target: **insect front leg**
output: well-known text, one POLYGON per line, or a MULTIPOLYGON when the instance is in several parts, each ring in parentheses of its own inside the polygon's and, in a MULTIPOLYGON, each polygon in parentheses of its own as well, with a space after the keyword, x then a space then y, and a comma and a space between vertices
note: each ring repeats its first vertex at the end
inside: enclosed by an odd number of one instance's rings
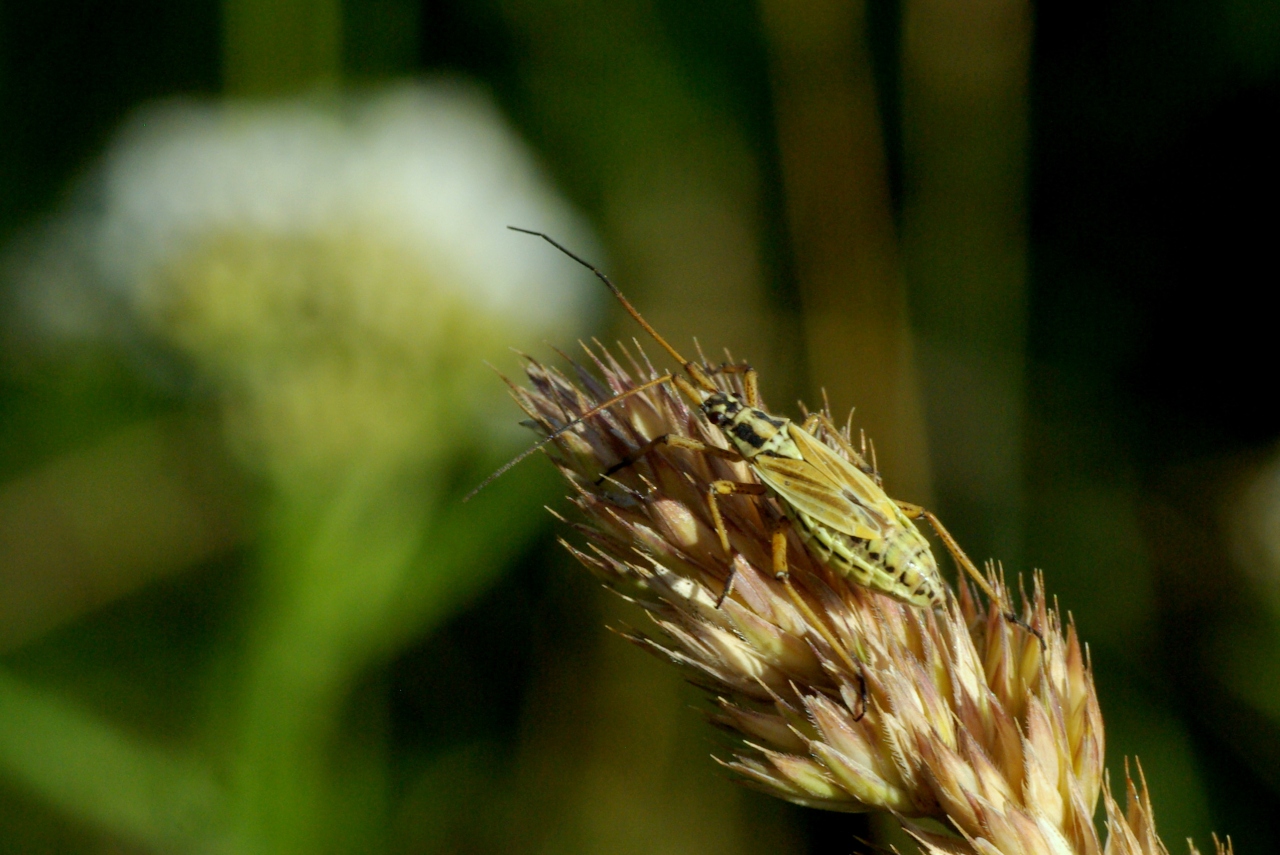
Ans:
POLYGON ((736 374, 742 374, 746 405, 755 409, 760 407, 758 372, 746 362, 720 365, 713 373, 736 374))
POLYGON ((988 597, 1000 607, 1006 620, 1022 628, 1037 638, 1042 648, 1046 645, 1043 635, 1018 616, 1010 604, 1006 604, 995 592, 973 562, 941 522, 935 514, 920 506, 895 500, 895 502, 907 517, 912 519, 925 518, 942 541, 954 559, 988 597))
POLYGON ((657 447, 663 445, 694 451, 736 462, 743 459, 742 455, 735 450, 716 447, 698 440, 673 434, 664 434, 649 441, 618 463, 610 467, 596 479, 595 484, 599 485, 606 479, 617 472, 629 467, 644 457, 657 447))

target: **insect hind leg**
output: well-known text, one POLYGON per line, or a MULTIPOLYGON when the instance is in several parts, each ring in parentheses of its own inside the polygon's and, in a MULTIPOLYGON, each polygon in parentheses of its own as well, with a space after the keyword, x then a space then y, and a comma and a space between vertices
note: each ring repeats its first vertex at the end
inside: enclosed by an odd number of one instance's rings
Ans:
POLYGON ((834 653, 841 659, 852 675, 857 679, 860 702, 860 707, 852 718, 854 722, 861 721, 869 709, 869 701, 866 678, 861 662, 857 656, 843 644, 826 624, 815 612, 793 585, 789 574, 780 577, 783 587, 792 601, 810 625, 822 638, 834 653))
POLYGON ((1043 634, 1017 615, 1012 606, 998 596, 984 576, 935 514, 919 505, 898 501, 897 506, 911 519, 924 518, 938 535, 956 562, 975 582, 984 593, 1002 609, 1004 619, 1037 637, 1042 649, 1047 645, 1043 634))

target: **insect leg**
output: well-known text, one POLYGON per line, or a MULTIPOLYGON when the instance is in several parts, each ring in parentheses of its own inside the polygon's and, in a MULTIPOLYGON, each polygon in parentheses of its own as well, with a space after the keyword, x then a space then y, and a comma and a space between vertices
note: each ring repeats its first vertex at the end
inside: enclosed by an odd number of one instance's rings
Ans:
POLYGON ((747 363, 722 364, 714 373, 737 374, 742 374, 746 402, 749 407, 760 408, 760 402, 758 372, 747 363))
POLYGON ((859 469, 870 476, 878 477, 873 467, 867 463, 865 457, 850 444, 828 415, 824 412, 813 412, 808 415, 800 427, 808 433, 816 435, 814 428, 820 425, 825 431, 840 447, 859 469))
POLYGON ((736 578, 736 565, 731 565, 730 572, 726 579, 720 595, 716 598, 716 609, 722 608, 724 602, 731 594, 734 586, 734 582, 736 578))
MULTIPOLYGON (((786 535, 790 522, 786 518, 782 518, 771 533, 772 547, 772 564, 775 578, 780 579, 788 578, 786 535)), ((725 600, 731 594, 736 576, 736 565, 732 565, 721 593, 716 602, 716 608, 721 608, 725 600)), ((717 533, 722 529, 717 507, 713 512, 717 522, 717 533)), ((748 491, 735 489, 734 492, 740 492, 756 494, 754 490, 748 491)), ((759 485, 740 485, 754 487, 759 485)), ((710 501, 715 502, 714 496, 710 501)))
POLYGON ((928 521, 957 563, 992 601, 999 603, 1003 609, 1004 604, 972 561, 941 522, 936 515, 919 505, 894 500, 907 517, 911 519, 924 519, 928 521))
POLYGON ((869 707, 866 679, 859 659, 842 644, 794 587, 788 574, 781 577, 782 583, 790 598, 809 623, 819 634, 836 655, 840 657, 853 675, 857 678, 859 686, 860 708, 853 717, 854 722, 860 721, 865 715, 869 707))
POLYGON ((733 461, 739 461, 743 459, 741 454, 736 451, 709 445, 699 440, 671 434, 664 434, 647 442, 630 455, 607 469, 595 482, 598 485, 615 473, 632 465, 660 445, 665 445, 703 453, 733 461))
POLYGON ((1039 640, 1042 648, 1045 647, 1045 640, 1042 634, 1017 615, 1010 606, 998 597, 982 574, 935 514, 920 506, 898 501, 897 505, 910 519, 923 518, 928 521, 955 560, 978 585, 981 590, 1002 609, 1006 620, 1024 629, 1039 640))
POLYGON ((787 558, 787 541, 786 537, 790 522, 784 517, 774 529, 771 536, 773 573, 776 579, 786 578, 789 574, 789 570, 787 558))
POLYGON ((736 493, 747 495, 766 495, 766 489, 763 485, 754 483, 743 483, 724 480, 712 481, 708 489, 708 502, 716 532, 726 556, 732 556, 727 531, 719 507, 718 500, 720 496, 728 496, 736 493))

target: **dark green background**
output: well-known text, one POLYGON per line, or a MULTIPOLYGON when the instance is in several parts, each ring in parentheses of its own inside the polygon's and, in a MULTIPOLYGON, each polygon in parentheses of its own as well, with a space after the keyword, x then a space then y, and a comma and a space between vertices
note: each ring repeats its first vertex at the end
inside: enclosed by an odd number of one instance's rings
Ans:
MULTIPOLYGON (((1215 658, 1232 654, 1206 645, 1226 625, 1272 626, 1227 555, 1223 518, 1238 481, 1265 459, 1280 432, 1276 374, 1275 253, 1280 72, 1280 3, 1244 0, 1037 2, 1031 67, 1025 558, 1047 576, 1093 646, 1113 770, 1123 753, 1147 756, 1158 818, 1171 850, 1190 832, 1205 846, 1210 828, 1185 828, 1178 782, 1155 776, 1169 728, 1188 734, 1215 831, 1232 834, 1239 852, 1273 852, 1280 835, 1280 724, 1231 696, 1215 677, 1215 658), (1141 542, 1117 546, 1095 508, 1077 513, 1057 489, 1064 481, 1109 484, 1120 480, 1133 499, 1141 542), (1129 635, 1114 628, 1128 617, 1107 603, 1131 553, 1150 561, 1152 631, 1129 635)), ((223 89, 220 5, 213 2, 54 2, 0 5, 0 243, 53 209, 133 107, 169 95, 217 95, 223 89)), ((566 108, 549 111, 546 92, 534 99, 520 69, 532 45, 497 3, 350 0, 343 10, 343 78, 356 87, 397 76, 444 71, 469 75, 490 87, 566 193, 589 217, 600 213, 602 188, 621 157, 644 158, 643 144, 627 150, 618 102, 649 91, 645 80, 608 78, 565 92, 566 108)), ((441 632, 404 653, 366 689, 392 698, 392 764, 407 776, 415 758, 479 734, 515 751, 519 710, 539 650, 566 656, 599 618, 574 606, 590 585, 549 557, 549 539, 500 585, 441 632)), ((150 732, 179 735, 192 681, 208 651, 202 643, 233 603, 240 569, 220 564, 151 588, 6 656, 13 671, 116 700, 113 713, 150 732)), ((783 213, 765 43, 751 3, 658 1, 646 16, 697 105, 737 124, 762 167, 768 295, 780 317, 798 313, 783 213)), ((116 425, 176 406, 130 369, 126 359, 95 357, 0 379, 0 472, 11 476, 90 442, 116 425)), ((0 847, 8 851, 101 851, 96 832, 0 780, 0 847)), ((875 3, 869 28, 895 202, 901 203, 897 3, 875 3)), ((843 851, 856 819, 805 814, 800 818, 814 852, 843 851)), ((629 19, 621 19, 582 51, 604 59, 627 50, 629 19)), ((609 19, 608 2, 586 0, 559 9, 572 33, 575 17, 609 19)), ((961 520, 954 528, 964 543, 980 540, 961 520)))

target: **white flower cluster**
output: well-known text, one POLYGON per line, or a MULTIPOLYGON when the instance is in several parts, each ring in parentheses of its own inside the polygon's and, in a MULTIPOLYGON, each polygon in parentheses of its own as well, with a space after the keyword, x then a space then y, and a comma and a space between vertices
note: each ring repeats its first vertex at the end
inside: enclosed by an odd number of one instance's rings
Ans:
POLYGON ((237 443, 268 463, 310 466, 379 450, 388 458, 429 455, 447 432, 475 433, 466 427, 499 385, 477 375, 485 359, 501 359, 510 345, 527 346, 579 332, 595 295, 587 276, 564 259, 503 228, 509 224, 545 229, 591 251, 583 226, 554 192, 490 100, 471 86, 441 83, 403 86, 368 98, 248 104, 169 103, 142 110, 118 134, 75 211, 53 222, 26 264, 19 296, 48 329, 75 334, 140 328, 182 355, 223 397, 237 443))
POLYGON ((361 103, 338 105, 302 102, 244 105, 167 104, 142 111, 126 126, 106 156, 102 185, 102 225, 94 251, 110 284, 127 292, 213 233, 242 232, 260 236, 299 237, 357 233, 376 234, 386 247, 437 272, 436 282, 493 310, 545 329, 559 328, 582 313, 582 288, 567 287, 564 260, 530 248, 502 231, 506 224, 529 225, 581 242, 583 230, 537 169, 531 157, 488 98, 471 88, 456 84, 402 86, 361 103))

